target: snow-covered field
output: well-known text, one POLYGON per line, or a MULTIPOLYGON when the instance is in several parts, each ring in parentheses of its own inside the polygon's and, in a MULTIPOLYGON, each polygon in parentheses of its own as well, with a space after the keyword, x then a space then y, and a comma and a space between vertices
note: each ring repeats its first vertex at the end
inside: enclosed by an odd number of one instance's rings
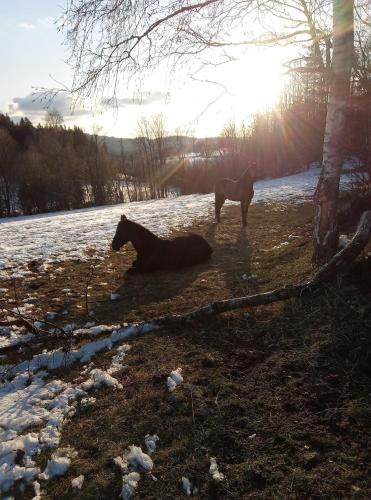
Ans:
MULTIPOLYGON (((165 236, 173 229, 187 229, 194 220, 206 218, 214 209, 213 194, 180 196, 176 198, 155 200, 55 213, 0 219, 0 277, 19 276, 28 274, 27 263, 33 260, 40 260, 46 263, 62 261, 66 259, 79 259, 86 258, 85 250, 93 248, 100 251, 108 250, 121 214, 125 213, 127 217, 144 225, 158 235, 165 236)), ((276 200, 299 202, 312 195, 318 180, 319 168, 312 168, 303 172, 282 178, 270 180, 257 181, 254 186, 255 192, 253 202, 276 200)))

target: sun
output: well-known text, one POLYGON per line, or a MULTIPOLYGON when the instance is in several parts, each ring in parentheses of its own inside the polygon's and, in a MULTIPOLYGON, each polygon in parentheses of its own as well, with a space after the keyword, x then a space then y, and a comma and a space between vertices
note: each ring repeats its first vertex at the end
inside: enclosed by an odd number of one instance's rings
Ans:
POLYGON ((233 121, 237 124, 244 122, 248 124, 255 113, 269 111, 277 104, 280 94, 283 90, 287 79, 283 63, 289 59, 290 54, 271 48, 247 53, 235 60, 219 66, 207 66, 200 76, 199 82, 188 85, 184 84, 180 91, 173 95, 172 103, 177 108, 174 114, 168 114, 182 120, 186 123, 193 123, 198 136, 217 136, 227 122, 233 121))
POLYGON ((254 54, 244 60, 239 61, 232 65, 228 73, 228 81, 226 85, 229 91, 231 99, 236 116, 245 116, 258 112, 272 109, 277 102, 286 82, 286 78, 282 64, 277 58, 274 53, 267 51, 260 54, 254 54))

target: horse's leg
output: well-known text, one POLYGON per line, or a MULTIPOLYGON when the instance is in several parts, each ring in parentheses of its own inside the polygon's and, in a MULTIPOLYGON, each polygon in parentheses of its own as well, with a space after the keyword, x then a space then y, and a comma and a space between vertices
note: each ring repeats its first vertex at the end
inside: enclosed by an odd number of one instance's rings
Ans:
POLYGON ((247 224, 247 213, 249 205, 247 201, 241 201, 241 210, 242 222, 243 226, 246 226, 247 224))
POLYGON ((135 274, 140 272, 139 268, 135 266, 133 266, 128 269, 127 269, 126 273, 129 274, 135 274))
POLYGON ((137 263, 132 263, 132 267, 127 270, 127 273, 132 274, 137 274, 149 272, 152 270, 150 266, 146 263, 141 263, 135 262, 137 263))
POLYGON ((247 200, 246 200, 242 202, 241 200, 241 205, 242 217, 243 225, 246 226, 247 224, 247 216, 248 210, 252 200, 254 193, 253 189, 250 195, 247 200))
POLYGON ((216 193, 215 194, 215 214, 217 222, 220 222, 220 212, 222 207, 224 203, 226 198, 223 196, 216 193))
POLYGON ((145 258, 142 256, 138 256, 138 259, 135 267, 135 271, 133 272, 143 273, 147 273, 152 272, 158 269, 159 267, 158 262, 158 258, 156 254, 149 254, 151 255, 147 255, 145 258))
POLYGON ((127 272, 131 273, 135 273, 140 272, 144 261, 142 254, 138 253, 137 254, 137 258, 133 261, 132 262, 131 267, 127 272))

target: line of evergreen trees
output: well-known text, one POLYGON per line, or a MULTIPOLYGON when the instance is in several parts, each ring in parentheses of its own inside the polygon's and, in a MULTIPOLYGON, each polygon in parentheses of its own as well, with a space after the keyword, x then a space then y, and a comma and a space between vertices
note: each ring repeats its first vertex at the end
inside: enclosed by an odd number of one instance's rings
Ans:
POLYGON ((123 189, 118 183, 114 162, 97 135, 89 136, 77 127, 70 129, 66 128, 58 112, 50 112, 45 125, 34 127, 27 118, 22 118, 19 123, 15 123, 6 115, 0 114, 0 215, 4 216, 20 213, 28 214, 42 212, 74 209, 94 205, 101 205, 123 201, 123 189))

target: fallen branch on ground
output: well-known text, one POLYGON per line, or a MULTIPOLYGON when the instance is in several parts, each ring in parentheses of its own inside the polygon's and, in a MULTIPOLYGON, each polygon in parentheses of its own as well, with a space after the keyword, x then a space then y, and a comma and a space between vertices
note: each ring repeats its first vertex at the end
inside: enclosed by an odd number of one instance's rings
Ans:
POLYGON ((9 307, 9 306, 5 300, 0 299, 0 310, 2 314, 4 311, 10 314, 13 318, 0 322, 0 326, 5 326, 20 325, 25 327, 32 333, 36 335, 42 334, 46 335, 50 334, 50 331, 44 329, 39 326, 36 326, 36 322, 37 323, 54 328, 54 333, 57 329, 64 338, 68 337, 67 336, 67 332, 61 327, 49 321, 45 320, 40 321, 23 314, 20 310, 17 290, 15 281, 13 283, 14 297, 15 301, 15 305, 13 308, 9 307))
POLYGON ((31 333, 48 335, 50 332, 42 328, 34 326, 36 321, 50 327, 51 327, 60 332, 63 336, 67 337, 67 332, 61 327, 49 321, 45 320, 37 320, 21 313, 18 308, 16 307, 18 310, 14 311, 14 308, 10 308, 7 304, 0 300, 0 310, 5 311, 15 317, 9 320, 1 321, 0 326, 4 326, 21 325, 25 326, 31 333))

